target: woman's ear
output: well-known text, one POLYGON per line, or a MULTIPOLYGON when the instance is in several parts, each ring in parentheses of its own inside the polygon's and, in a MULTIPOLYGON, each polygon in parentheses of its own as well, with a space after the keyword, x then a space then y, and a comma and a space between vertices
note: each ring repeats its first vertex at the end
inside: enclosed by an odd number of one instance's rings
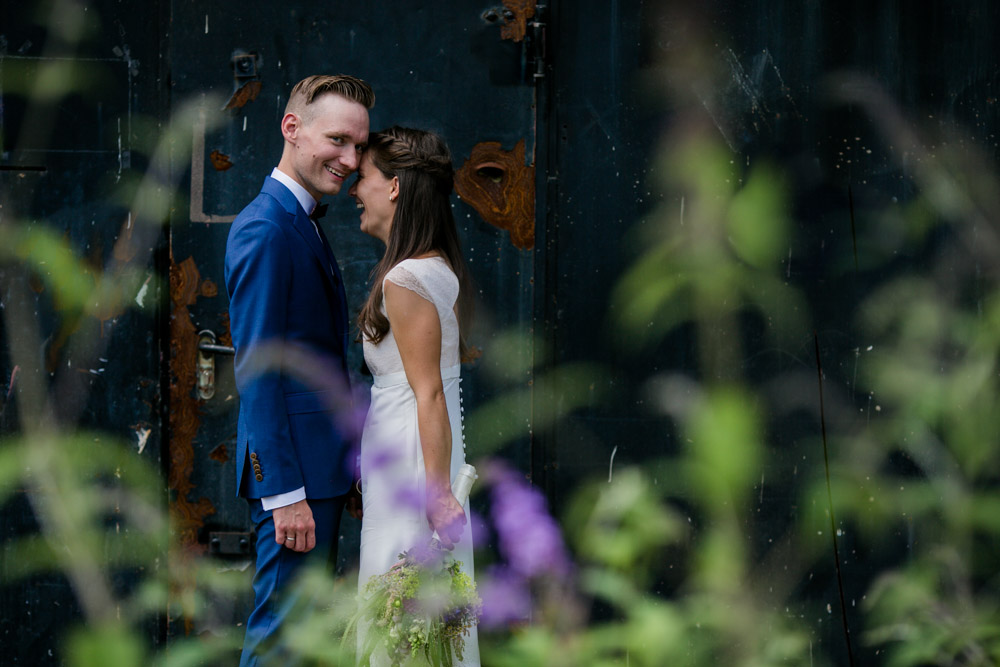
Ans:
POLYGON ((398 177, 394 176, 391 182, 390 196, 390 201, 395 201, 399 194, 399 181, 398 177))

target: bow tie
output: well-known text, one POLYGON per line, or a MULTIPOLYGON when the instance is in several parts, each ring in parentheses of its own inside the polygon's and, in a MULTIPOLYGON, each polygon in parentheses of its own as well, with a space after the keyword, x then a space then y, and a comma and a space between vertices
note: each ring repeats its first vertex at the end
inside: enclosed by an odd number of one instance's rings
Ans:
POLYGON ((327 210, 328 206, 327 204, 318 204, 313 211, 309 216, 313 221, 317 221, 324 216, 327 210))

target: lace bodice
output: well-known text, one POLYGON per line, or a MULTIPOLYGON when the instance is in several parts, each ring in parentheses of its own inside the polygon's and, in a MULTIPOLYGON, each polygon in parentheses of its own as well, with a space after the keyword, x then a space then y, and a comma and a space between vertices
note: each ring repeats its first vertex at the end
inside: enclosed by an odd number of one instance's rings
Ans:
MULTIPOLYGON (((442 257, 430 257, 422 259, 406 259, 395 266, 386 274, 383 285, 388 281, 412 291, 435 305, 441 323, 442 339, 440 367, 446 368, 459 364, 459 333, 455 307, 459 291, 458 279, 442 257)), ((390 330, 380 343, 376 345, 365 339, 363 343, 364 356, 369 369, 374 375, 381 376, 404 371, 390 320, 390 330)), ((380 310, 385 314, 385 297, 380 310)))

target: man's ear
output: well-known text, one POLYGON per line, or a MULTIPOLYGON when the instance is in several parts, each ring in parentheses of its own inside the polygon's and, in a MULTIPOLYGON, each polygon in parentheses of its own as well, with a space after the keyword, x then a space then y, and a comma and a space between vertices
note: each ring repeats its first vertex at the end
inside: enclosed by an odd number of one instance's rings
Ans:
POLYGON ((286 113, 282 119, 281 124, 281 129, 283 137, 288 141, 293 142, 296 140, 298 131, 301 126, 301 120, 295 113, 286 113))

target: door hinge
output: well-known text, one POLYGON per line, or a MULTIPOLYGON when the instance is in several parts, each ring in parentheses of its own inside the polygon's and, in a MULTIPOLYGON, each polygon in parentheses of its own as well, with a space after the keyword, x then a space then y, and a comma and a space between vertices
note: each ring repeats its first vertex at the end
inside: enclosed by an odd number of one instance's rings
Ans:
POLYGON ((535 8, 534 16, 529 21, 525 37, 526 58, 532 78, 536 83, 546 77, 545 71, 547 54, 546 38, 547 34, 547 5, 539 4, 535 8))

